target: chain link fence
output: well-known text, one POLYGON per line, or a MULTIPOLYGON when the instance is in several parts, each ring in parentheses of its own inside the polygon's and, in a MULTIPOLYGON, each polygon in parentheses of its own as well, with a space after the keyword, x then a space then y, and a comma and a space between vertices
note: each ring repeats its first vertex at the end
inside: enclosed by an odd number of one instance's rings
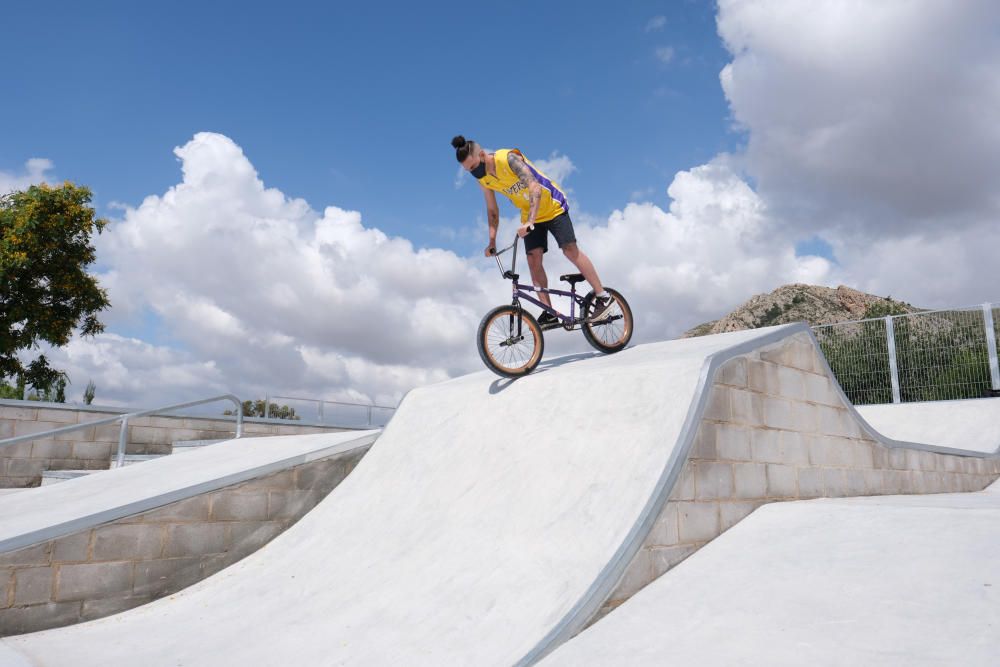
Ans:
POLYGON ((925 312, 819 326, 812 328, 836 378, 853 404, 950 400, 1000 395, 1000 371, 997 360, 997 341, 1000 337, 1000 305, 985 304, 980 307, 925 312))

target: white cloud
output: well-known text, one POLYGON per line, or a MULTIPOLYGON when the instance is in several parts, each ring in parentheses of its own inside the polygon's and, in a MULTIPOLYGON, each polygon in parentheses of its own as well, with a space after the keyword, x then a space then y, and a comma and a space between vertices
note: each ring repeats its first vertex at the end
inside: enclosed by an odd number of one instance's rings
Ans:
POLYGON ((547 159, 531 160, 541 171, 551 179, 561 185, 565 185, 566 181, 573 172, 577 171, 577 167, 568 156, 559 154, 558 151, 553 151, 547 159))
POLYGON ((108 320, 151 309, 166 323, 171 335, 197 359, 208 359, 236 389, 254 394, 290 387, 310 395, 335 395, 347 387, 366 396, 399 397, 414 379, 439 377, 471 367, 477 353, 470 346, 479 317, 493 302, 505 300, 503 283, 482 280, 488 265, 474 264, 446 250, 416 248, 406 239, 389 237, 377 229, 363 226, 361 213, 329 206, 321 214, 302 201, 265 187, 238 146, 224 136, 202 132, 176 151, 184 179, 161 196, 149 196, 137 207, 131 208, 97 240, 101 264, 111 268, 99 278, 107 286, 115 311, 108 320), (344 359, 341 374, 333 376, 313 371, 310 359, 344 359))
POLYGON ((454 182, 454 188, 457 190, 463 187, 471 178, 471 177, 465 168, 459 165, 456 172, 454 182))
POLYGON ((663 64, 668 64, 673 61, 675 54, 675 48, 668 46, 663 46, 655 49, 656 58, 663 64))
POLYGON ((983 250, 996 241, 995 221, 1000 213, 1000 192, 994 183, 1000 170, 1000 134, 992 111, 1000 107, 1000 5, 982 0, 946 4, 931 0, 903 2, 822 1, 807 3, 721 0, 717 28, 733 58, 720 75, 736 124, 747 133, 746 167, 784 235, 804 238, 818 233, 831 241, 850 284, 924 305, 945 306, 998 297, 995 287, 995 258, 983 250))
POLYGON ((647 200, 656 194, 656 189, 652 187, 632 191, 629 198, 631 202, 635 202, 647 200))
MULTIPOLYGON (((1000 103, 998 41, 985 38, 1000 11, 980 2, 942 10, 935 3, 811 3, 807 12, 795 3, 721 1, 718 28, 734 58, 720 76, 735 120, 747 134, 747 151, 677 173, 669 187, 670 208, 633 201, 604 220, 573 213, 581 248, 590 255, 605 282, 627 294, 636 314, 636 342, 663 339, 728 311, 752 295, 791 282, 852 286, 933 307, 995 299, 997 189, 991 181, 1000 170, 1000 136, 988 112, 1000 103), (794 254, 795 243, 819 235, 830 242, 840 264, 794 254)), ((179 184, 127 211, 98 240, 104 282, 115 305, 112 320, 151 309, 164 321, 177 345, 169 348, 107 335, 52 354, 82 387, 91 373, 105 397, 160 394, 173 400, 230 388, 249 396, 276 393, 392 403, 412 386, 481 368, 474 346, 474 328, 487 309, 509 299, 508 286, 479 254, 467 258, 442 249, 419 249, 366 223, 361 213, 330 206, 321 211, 264 185, 238 146, 225 136, 203 133, 176 150, 184 177, 179 184)), ((579 334, 554 331, 547 339, 547 356, 588 349, 579 334)), ((562 184, 577 168, 568 156, 554 153, 536 164, 562 184)), ((572 268, 555 248, 545 257, 551 283, 572 268)), ((508 243, 517 221, 504 217, 498 241, 508 243)))
POLYGON ((0 171, 0 195, 15 191, 24 189, 30 186, 51 180, 51 176, 45 173, 53 169, 53 161, 43 158, 31 158, 25 162, 23 174, 0 171))
MULTIPOLYGON (((152 405, 232 390, 246 398, 272 394, 394 404, 410 387, 482 368, 473 343, 477 322, 490 307, 509 301, 509 284, 500 278, 495 266, 477 253, 467 258, 436 248, 417 249, 409 242, 364 225, 362 213, 329 206, 321 212, 264 185, 238 146, 225 136, 202 132, 176 151, 184 179, 162 195, 149 197, 112 224, 98 240, 99 257, 108 270, 100 276, 114 306, 107 319, 112 326, 152 310, 162 322, 171 345, 156 345, 109 333, 49 353, 56 366, 67 369, 78 393, 93 378, 102 402, 152 405)), ((796 258, 791 243, 775 243, 762 202, 722 157, 713 163, 677 174, 667 193, 674 199, 669 212, 651 204, 630 204, 606 220, 574 215, 581 246, 593 258, 606 282, 627 294, 637 314, 636 342, 670 337, 743 301, 753 290, 764 291, 791 280, 823 281, 831 270, 825 260, 796 258)), ((547 355, 590 350, 580 334, 557 331, 548 337, 547 355)), ((570 157, 555 153, 538 164, 554 178, 566 179, 576 169, 570 157)), ((545 261, 553 287, 559 274, 575 270, 554 246, 545 261)), ((508 244, 518 223, 515 217, 504 217, 497 241, 508 244)), ((527 274, 522 255, 520 272, 527 274)))
POLYGON ((832 1, 792 3, 763 0, 743 2, 721 1, 718 20, 719 32, 734 57, 720 77, 736 121, 748 132, 747 166, 759 183, 760 190, 785 216, 811 220, 814 226, 841 226, 862 234, 901 233, 940 225, 943 219, 963 225, 1000 212, 995 176, 1000 170, 1000 134, 992 112, 1000 106, 1000 5, 990 2, 941 3, 934 0, 877 3, 832 1))
POLYGON ((673 200, 668 212, 650 203, 633 203, 612 214, 606 225, 585 226, 578 231, 581 246, 591 257, 605 282, 622 290, 634 308, 638 340, 659 340, 674 336, 700 322, 719 317, 755 293, 764 292, 789 282, 829 283, 836 280, 833 267, 823 258, 795 257, 793 242, 776 237, 764 203, 731 167, 725 155, 708 164, 678 173, 667 192, 673 200))
POLYGON ((94 403, 100 405, 127 405, 131 407, 154 407, 161 404, 199 398, 227 392, 230 382, 213 360, 169 347, 154 345, 137 339, 106 332, 92 338, 75 338, 67 345, 58 349, 45 348, 41 350, 55 366, 66 372, 72 382, 65 393, 70 401, 82 401, 82 395, 88 381, 94 381, 97 390, 94 403))
POLYGON ((667 22, 666 16, 659 15, 649 19, 645 27, 645 32, 649 32, 662 30, 665 26, 667 22))

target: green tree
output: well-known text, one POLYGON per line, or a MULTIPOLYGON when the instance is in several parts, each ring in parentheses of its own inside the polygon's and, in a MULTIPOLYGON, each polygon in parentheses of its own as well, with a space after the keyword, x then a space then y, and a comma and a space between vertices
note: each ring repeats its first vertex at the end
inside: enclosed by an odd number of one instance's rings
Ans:
POLYGON ((37 388, 25 397, 30 401, 39 401, 59 403, 66 403, 65 393, 65 389, 68 383, 67 377, 64 373, 60 373, 56 380, 50 386, 42 388, 37 388))
MULTIPOLYGON (((894 339, 901 402, 978 398, 990 394, 989 362, 983 323, 963 310, 893 318, 894 339)), ((903 314, 901 304, 890 300, 884 304, 872 305, 866 312, 867 321, 845 323, 836 327, 823 327, 817 330, 817 338, 834 374, 848 396, 854 404, 887 403, 892 401, 891 377, 886 329, 883 316, 903 314)))
POLYGON ((64 374, 51 366, 43 354, 25 364, 19 353, 37 348, 42 341, 58 347, 67 344, 76 328, 85 336, 97 334, 105 329, 96 315, 110 305, 106 293, 85 269, 95 261, 96 253, 91 241, 92 235, 102 231, 108 221, 96 217, 94 209, 89 206, 92 196, 89 189, 67 182, 55 188, 44 184, 0 196, 0 380, 11 377, 19 387, 30 386, 41 392, 57 395, 60 380, 65 380, 64 374))
MULTIPOLYGON (((264 400, 247 400, 242 402, 242 412, 244 417, 265 417, 265 413, 270 418, 277 419, 298 420, 302 419, 296 413, 294 408, 287 405, 279 405, 275 403, 270 403, 270 411, 267 410, 267 405, 264 400)), ((226 415, 235 415, 234 410, 226 409, 223 414, 226 415)))
POLYGON ((19 400, 23 398, 23 390, 17 387, 2 381, 0 381, 0 399, 17 399, 19 400))
POLYGON ((87 405, 91 405, 96 394, 96 387, 95 383, 91 380, 89 380, 84 392, 83 397, 84 403, 87 405))
POLYGON ((890 297, 885 297, 885 301, 875 302, 868 304, 862 319, 881 318, 887 316, 905 315, 911 313, 914 309, 908 304, 894 300, 890 297))

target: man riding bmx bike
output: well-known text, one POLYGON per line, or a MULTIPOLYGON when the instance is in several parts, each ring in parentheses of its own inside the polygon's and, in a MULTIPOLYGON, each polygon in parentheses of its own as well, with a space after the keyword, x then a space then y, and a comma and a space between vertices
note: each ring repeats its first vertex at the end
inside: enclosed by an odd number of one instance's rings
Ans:
MULTIPOLYGON (((503 149, 489 154, 476 143, 459 135, 452 140, 458 162, 477 179, 486 201, 489 229, 489 243, 484 252, 487 257, 496 253, 496 239, 499 223, 499 209, 494 192, 503 192, 521 211, 521 226, 516 233, 523 239, 532 281, 536 288, 548 288, 548 280, 543 264, 543 255, 548 250, 547 235, 551 233, 564 254, 590 284, 596 296, 589 321, 596 322, 607 318, 614 303, 613 297, 604 289, 592 262, 578 247, 569 213, 569 206, 566 198, 559 186, 541 172, 518 149, 503 149)), ((558 319, 546 311, 537 320, 543 330, 560 326, 558 319)), ((541 292, 539 298, 551 308, 551 302, 547 293, 541 292)))

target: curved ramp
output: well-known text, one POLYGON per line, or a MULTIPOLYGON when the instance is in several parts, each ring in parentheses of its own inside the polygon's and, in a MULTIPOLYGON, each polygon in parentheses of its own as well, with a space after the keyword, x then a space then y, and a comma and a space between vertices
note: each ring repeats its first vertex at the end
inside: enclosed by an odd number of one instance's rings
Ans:
POLYGON ((40 487, 12 495, 0 504, 0 554, 70 534, 76 531, 137 514, 181 500, 338 454, 366 447, 376 440, 378 430, 356 432, 342 432, 292 436, 277 436, 231 440, 189 455, 164 457, 138 465, 115 468, 60 484, 40 487))
POLYGON ((733 354, 788 335, 787 330, 749 332, 638 347, 616 354, 553 367, 516 382, 499 381, 486 371, 411 392, 385 431, 353 473, 303 520, 254 555, 181 593, 123 614, 69 628, 6 639, 3 644, 42 665, 69 665, 366 664, 514 664, 538 652, 541 643, 578 629, 601 602, 601 586, 609 590, 629 560, 628 548, 662 491, 693 404, 718 352, 733 354))
POLYGON ((701 665, 996 665, 1000 647, 1000 575, 994 559, 1000 544, 1000 495, 994 489, 976 493, 817 500, 767 505, 645 589, 601 621, 555 651, 540 663, 546 667, 573 666, 694 664, 701 665))
MULTIPOLYGON (((68 628, 7 639, 0 646, 24 657, 24 664, 79 665, 353 664, 511 665, 532 663, 583 628, 636 565, 646 538, 659 530, 668 499, 713 507, 716 532, 722 500, 706 496, 723 488, 712 475, 721 468, 691 463, 705 443, 695 440, 707 425, 718 429, 734 419, 741 396, 761 432, 850 427, 857 440, 841 437, 858 456, 878 443, 861 441, 864 432, 877 437, 849 406, 831 407, 844 399, 824 363, 814 361, 815 341, 804 324, 640 346, 612 356, 551 363, 529 377, 511 383, 482 372, 411 392, 374 446, 351 475, 299 523, 251 557, 176 595, 114 617, 68 628), (801 404, 748 387, 746 355, 791 340, 812 370, 789 369, 792 384, 824 404, 802 402, 803 416, 792 413, 801 404), (817 381, 807 386, 796 371, 817 381)), ((872 483, 892 482, 906 465, 929 465, 934 484, 946 482, 945 458, 981 489, 990 474, 980 459, 967 466, 941 447, 922 447, 890 470, 887 456, 872 483)), ((817 453, 828 454, 833 439, 817 435, 817 453)), ((815 464, 846 484, 846 471, 815 464)), ((723 463, 730 477, 738 463, 723 463)))

